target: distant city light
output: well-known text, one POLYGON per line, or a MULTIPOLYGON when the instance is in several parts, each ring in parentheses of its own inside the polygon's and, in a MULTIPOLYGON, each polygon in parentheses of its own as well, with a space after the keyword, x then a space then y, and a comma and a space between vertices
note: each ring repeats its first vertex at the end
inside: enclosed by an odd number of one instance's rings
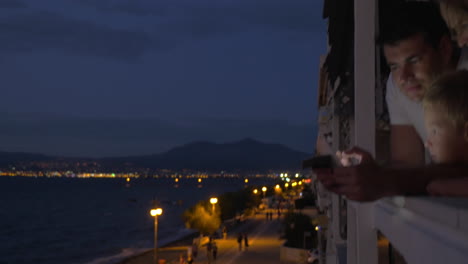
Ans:
POLYGON ((298 178, 299 177, 299 173, 296 173, 295 177, 298 178))

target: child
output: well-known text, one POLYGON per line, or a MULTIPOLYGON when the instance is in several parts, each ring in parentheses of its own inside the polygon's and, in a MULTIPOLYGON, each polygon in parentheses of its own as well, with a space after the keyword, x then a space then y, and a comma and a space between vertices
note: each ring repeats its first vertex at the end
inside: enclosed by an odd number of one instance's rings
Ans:
MULTIPOLYGON (((468 70, 462 70, 456 72, 447 74, 438 79, 426 92, 423 101, 425 125, 428 136, 425 145, 429 152, 434 163, 439 164, 468 164, 468 70)), ((435 179, 428 184, 427 191, 433 195, 456 196, 468 196, 468 175, 459 175, 464 178, 435 179)))
POLYGON ((445 21, 447 25, 451 30, 453 39, 456 41, 460 48, 468 45, 468 11, 465 9, 451 3, 441 2, 440 7, 441 14, 445 21))

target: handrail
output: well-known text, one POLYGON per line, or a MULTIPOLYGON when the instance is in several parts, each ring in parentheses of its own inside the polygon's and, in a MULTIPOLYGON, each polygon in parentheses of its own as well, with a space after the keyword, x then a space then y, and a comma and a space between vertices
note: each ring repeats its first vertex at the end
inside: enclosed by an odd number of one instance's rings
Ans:
POLYGON ((468 255, 468 233, 467 226, 468 224, 458 225, 467 219, 468 212, 468 208, 461 203, 455 205, 448 203, 441 203, 437 202, 433 199, 417 198, 406 198, 405 204, 396 204, 390 199, 383 199, 375 203, 374 208, 374 220, 375 228, 379 230, 389 239, 392 244, 404 257, 409 264, 423 263, 427 264, 436 263, 445 263, 458 264, 467 263, 468 255), (422 202, 428 204, 433 203, 432 213, 430 205, 423 209, 412 206, 410 204, 419 204, 422 202), (447 221, 440 221, 441 217, 429 217, 437 215, 437 212, 444 212, 447 221))

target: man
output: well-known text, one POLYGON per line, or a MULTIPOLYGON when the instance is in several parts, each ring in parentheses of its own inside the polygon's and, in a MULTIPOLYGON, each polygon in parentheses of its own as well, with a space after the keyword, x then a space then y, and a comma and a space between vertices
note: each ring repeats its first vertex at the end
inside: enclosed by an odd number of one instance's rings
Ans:
POLYGON ((421 101, 428 86, 443 72, 455 69, 457 65, 457 57, 450 38, 449 32, 437 8, 434 4, 426 2, 406 2, 399 9, 389 13, 393 16, 382 23, 379 41, 383 47, 384 55, 391 72, 387 85, 387 102, 391 123, 391 167, 384 168, 377 165, 370 154, 358 148, 351 149, 344 154, 344 158, 351 157, 358 157, 361 161, 360 165, 344 168, 335 168, 333 172, 321 170, 317 172, 319 180, 331 191, 344 195, 349 199, 361 201, 369 201, 392 195, 413 195, 426 193, 426 186, 430 180, 445 175, 454 175, 459 172, 459 168, 431 167, 422 167, 425 163, 425 153, 423 143, 426 139, 421 101))

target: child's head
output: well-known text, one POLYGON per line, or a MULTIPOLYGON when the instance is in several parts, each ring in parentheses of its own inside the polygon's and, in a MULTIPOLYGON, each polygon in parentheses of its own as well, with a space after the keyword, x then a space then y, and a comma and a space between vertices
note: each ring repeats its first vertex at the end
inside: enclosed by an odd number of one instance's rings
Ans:
POLYGON ((440 11, 442 16, 446 22, 447 25, 450 29, 452 33, 452 38, 457 41, 459 47, 468 46, 468 11, 461 7, 450 3, 440 2, 440 11))
POLYGON ((468 71, 462 70, 441 76, 428 90, 425 95, 423 100, 425 124, 428 135, 427 141, 425 143, 435 163, 449 163, 468 162, 468 71))

